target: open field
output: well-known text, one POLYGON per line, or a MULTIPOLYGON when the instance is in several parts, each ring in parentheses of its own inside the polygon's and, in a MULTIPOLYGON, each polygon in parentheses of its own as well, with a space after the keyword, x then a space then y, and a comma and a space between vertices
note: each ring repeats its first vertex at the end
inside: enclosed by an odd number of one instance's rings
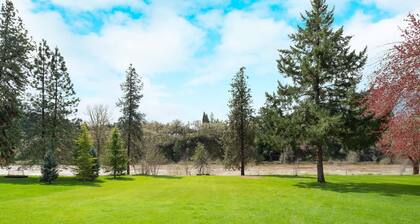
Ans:
MULTIPOLYGON (((324 163, 324 170, 327 175, 412 175, 412 168, 410 164, 390 164, 390 165, 371 163, 355 163, 357 164, 337 163, 324 163)), ((254 165, 250 165, 246 167, 246 175, 252 175, 316 175, 316 164, 312 163, 292 164, 264 163, 266 164, 254 165)), ((160 165, 158 175, 182 176, 186 176, 185 165, 179 164, 160 165)), ((226 170, 223 165, 217 164, 212 164, 210 167, 210 174, 213 175, 224 176, 239 175, 239 171, 230 170, 226 170)), ((30 167, 26 167, 23 174, 37 176, 41 174, 39 166, 34 166, 30 167)), ((60 166, 60 176, 73 176, 73 167, 67 166, 60 166)), ((196 170, 193 168, 192 164, 189 164, 189 168, 190 174, 195 175, 196 170)), ((0 168, 0 175, 7 175, 9 171, 0 168)), ((17 172, 18 167, 14 166, 11 171, 17 174, 22 174, 21 172, 17 172)), ((134 173, 140 173, 138 165, 131 171, 134 173)))
POLYGON ((0 176, 0 223, 127 223, 359 223, 417 223, 420 218, 420 178, 415 176, 327 176, 328 183, 324 185, 317 184, 312 176, 296 177, 291 176, 227 177, 204 176, 200 177, 154 176, 156 177, 134 176, 113 180, 103 176, 93 183, 76 182, 73 177, 61 177, 55 185, 41 185, 36 177, 25 179, 11 179, 0 176))

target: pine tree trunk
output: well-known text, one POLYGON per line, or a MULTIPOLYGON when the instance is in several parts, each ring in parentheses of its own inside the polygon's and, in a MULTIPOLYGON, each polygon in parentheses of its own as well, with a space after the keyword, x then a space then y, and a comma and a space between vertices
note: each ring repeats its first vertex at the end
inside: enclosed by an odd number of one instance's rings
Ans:
POLYGON ((42 99, 41 108, 41 131, 42 147, 42 151, 43 155, 41 156, 44 156, 47 150, 46 144, 45 133, 46 128, 45 121, 46 123, 45 114, 46 105, 45 88, 45 81, 46 83, 45 76, 46 74, 44 64, 42 66, 42 76, 41 80, 42 84, 41 89, 41 101, 42 99))
MULTIPOLYGON (((128 135, 127 152, 127 175, 130 175, 130 153, 131 139, 131 135, 129 131, 128 135)), ((129 129, 130 131, 130 128, 129 129)))
MULTIPOLYGON (((315 104, 320 107, 320 74, 322 73, 321 69, 322 59, 318 56, 317 60, 316 61, 316 70, 315 79, 314 79, 312 84, 312 88, 314 95, 315 104)), ((322 146, 318 145, 316 146, 317 162, 317 179, 318 183, 325 183, 325 181, 323 169, 323 153, 322 146)), ((316 24, 316 30, 317 34, 316 43, 317 48, 320 44, 320 35, 319 33, 321 29, 319 24, 316 24)), ((316 6, 317 16, 321 15, 320 14, 320 6, 321 8, 320 2, 316 2, 316 6)))
POLYGON ((127 175, 130 175, 130 159, 131 143, 131 114, 129 115, 128 126, 128 134, 127 132, 128 136, 126 137, 128 137, 127 144, 127 175))
POLYGON ((245 136, 244 123, 244 119, 245 118, 241 117, 240 134, 240 156, 241 176, 245 176, 245 158, 244 147, 245 149, 244 140, 245 136))
POLYGON ((240 145, 240 161, 241 165, 240 163, 241 169, 241 176, 244 176, 245 174, 245 163, 244 159, 245 161, 244 154, 244 140, 242 135, 240 139, 241 140, 240 145))
POLYGON ((243 154, 243 148, 241 151, 241 176, 245 176, 245 168, 243 154))
POLYGON ((54 114, 52 132, 52 148, 53 152, 55 152, 57 147, 57 137, 56 133, 57 129, 58 109, 58 81, 56 76, 55 81, 55 85, 54 107, 54 114))
POLYGON ((100 156, 100 151, 101 151, 100 147, 101 147, 100 143, 100 139, 98 133, 97 136, 97 157, 99 160, 100 156))
POLYGON ((317 156, 317 179, 318 183, 325 183, 324 173, 323 168, 323 153, 322 148, 321 146, 317 146, 316 152, 317 156))

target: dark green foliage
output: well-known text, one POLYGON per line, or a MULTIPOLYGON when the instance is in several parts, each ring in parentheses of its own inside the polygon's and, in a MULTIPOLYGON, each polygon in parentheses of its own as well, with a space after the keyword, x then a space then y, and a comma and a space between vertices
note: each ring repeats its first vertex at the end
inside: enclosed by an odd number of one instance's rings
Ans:
MULTIPOLYGON (((259 154, 263 156, 265 160, 278 159, 279 154, 286 154, 286 160, 291 162, 297 159, 307 160, 314 158, 309 154, 301 154, 305 152, 299 149, 304 145, 301 139, 306 130, 301 130, 300 128, 302 121, 298 112, 292 113, 286 113, 282 111, 291 111, 287 107, 289 104, 284 96, 289 96, 289 94, 282 92, 280 87, 278 93, 271 95, 267 93, 267 101, 264 107, 261 108, 257 121, 258 125, 257 134, 257 149, 259 154)), ((324 154, 328 159, 341 160, 345 159, 348 151, 360 151, 361 160, 366 161, 375 161, 383 156, 372 147, 376 142, 381 133, 380 127, 383 120, 377 119, 367 113, 360 102, 365 94, 354 93, 342 107, 341 127, 337 128, 334 139, 329 135, 330 141, 326 142, 324 148, 324 154)))
POLYGON ((93 159, 93 165, 92 169, 95 176, 97 177, 99 176, 100 168, 100 159, 99 161, 97 150, 95 148, 91 148, 90 152, 89 150, 89 154, 93 159))
POLYGON ((25 131, 26 147, 22 148, 22 153, 26 156, 25 160, 30 160, 34 163, 38 162, 47 151, 51 149, 55 155, 59 155, 59 161, 68 156, 74 147, 75 129, 75 121, 71 121, 67 118, 76 111, 76 107, 79 101, 75 94, 64 60, 57 48, 53 52, 44 39, 38 46, 33 62, 31 81, 32 90, 30 100, 26 114, 30 119, 25 119, 25 131))
POLYGON ((253 148, 254 142, 254 136, 252 120, 253 110, 251 105, 252 101, 249 87, 247 85, 244 66, 242 67, 232 80, 230 94, 231 92, 231 98, 229 102, 230 113, 229 114, 229 127, 225 137, 225 163, 226 167, 235 169, 238 168, 241 170, 241 175, 245 175, 245 166, 254 156, 253 148))
POLYGON ((190 139, 185 136, 181 136, 181 138, 176 140, 174 145, 173 148, 174 156, 173 154, 174 159, 176 162, 181 161, 186 161, 190 160, 191 154, 192 156, 191 149, 193 148, 192 145, 193 142, 190 139))
POLYGON ((351 36, 344 36, 343 27, 333 30, 333 11, 329 9, 324 0, 313 0, 311 10, 302 15, 304 26, 298 27, 298 31, 290 36, 293 44, 288 50, 280 50, 280 58, 278 62, 278 70, 293 81, 293 85, 279 85, 278 94, 274 94, 269 101, 275 101, 277 97, 282 104, 279 108, 282 116, 292 113, 299 134, 299 145, 306 150, 315 150, 317 159, 318 182, 325 182, 323 171, 323 149, 334 142, 339 141, 340 131, 344 126, 343 109, 348 101, 356 92, 356 86, 360 79, 360 71, 366 61, 366 49, 358 54, 350 49, 351 36))
POLYGON ((126 169, 127 165, 127 161, 126 152, 123 147, 121 139, 119 132, 117 128, 113 128, 111 135, 111 138, 109 142, 107 156, 107 164, 110 168, 115 180, 116 176, 118 176, 122 175, 126 169))
POLYGON ((205 123, 209 123, 210 121, 208 115, 204 112, 203 111, 202 123, 204 124, 205 123))
MULTIPOLYGON (((39 132, 36 131, 39 130, 38 122, 39 116, 30 112, 26 112, 23 118, 22 123, 22 131, 24 135, 23 139, 24 141, 23 145, 17 152, 16 156, 16 160, 23 161, 30 165, 34 164, 38 164, 43 160, 39 158, 40 148, 35 144, 39 142, 39 132)), ((75 141, 78 137, 80 133, 80 129, 82 122, 80 119, 68 120, 70 119, 65 119, 61 125, 66 128, 61 129, 60 134, 58 138, 60 147, 57 148, 54 155, 58 163, 64 165, 73 165, 75 157, 75 152, 77 152, 77 146, 75 141)))
POLYGON ((296 119, 292 114, 283 114, 280 108, 276 105, 267 100, 266 105, 260 109, 260 114, 256 119, 257 128, 256 135, 257 152, 261 157, 258 159, 263 159, 271 161, 280 159, 280 155, 282 155, 283 162, 296 160, 300 156, 298 151, 299 145, 299 127, 297 126, 296 119))
POLYGON ((31 85, 33 92, 30 101, 29 109, 26 116, 31 116, 33 124, 32 129, 26 129, 29 140, 28 148, 30 148, 32 160, 37 161, 46 153, 51 141, 51 134, 49 131, 51 126, 50 117, 51 109, 50 98, 47 89, 50 84, 51 86, 51 75, 49 67, 51 61, 52 53, 46 41, 42 40, 37 49, 37 52, 34 59, 32 70, 31 85))
POLYGON ((121 86, 124 95, 119 101, 117 105, 121 108, 122 115, 119 120, 120 128, 122 132, 123 137, 125 141, 125 145, 127 149, 127 156, 128 160, 127 167, 127 174, 130 174, 130 162, 134 160, 134 155, 141 155, 140 146, 139 148, 142 136, 142 122, 144 115, 139 112, 140 101, 143 97, 143 94, 141 92, 143 88, 143 83, 140 76, 137 73, 134 67, 131 64, 126 73, 126 80, 121 86))
POLYGON ((79 100, 75 95, 75 92, 63 57, 59 51, 56 47, 53 53, 50 66, 51 72, 51 85, 48 85, 47 91, 51 102, 51 129, 50 127, 51 135, 51 146, 53 150, 65 150, 62 144, 62 140, 67 137, 66 134, 66 123, 67 117, 77 111, 76 107, 77 107, 79 100))
POLYGON ((67 119, 66 119, 61 122, 62 127, 67 127, 62 129, 61 129, 59 133, 58 139, 60 139, 59 146, 56 151, 56 156, 58 161, 63 164, 73 164, 74 160, 74 152, 77 151, 77 145, 74 139, 77 139, 81 131, 81 125, 83 124, 82 120, 78 119, 71 120, 67 119))
POLYGON ((41 168, 41 173, 42 175, 40 181, 43 182, 50 184, 55 180, 58 178, 58 164, 51 150, 48 150, 45 155, 43 160, 44 160, 43 164, 41 168))
POLYGON ((195 151, 193 157, 194 165, 197 170, 197 172, 199 175, 203 175, 208 173, 209 157, 204 145, 200 143, 198 143, 194 151, 195 151))
MULTIPOLYGON (((224 153, 223 146, 223 135, 227 128, 227 124, 224 122, 220 122, 214 119, 214 122, 208 123, 196 122, 192 124, 184 124, 179 121, 175 121, 168 124, 163 124, 156 122, 146 122, 144 125, 144 131, 148 138, 142 141, 150 141, 147 139, 153 139, 154 143, 161 153, 165 156, 168 161, 178 162, 187 158, 191 159, 191 157, 194 153, 194 149, 198 143, 202 143, 205 147, 209 155, 210 159, 214 161, 219 160, 223 160, 224 153)), ((146 142, 145 144, 150 146, 150 143, 146 142)))
POLYGON ((93 157, 91 153, 92 145, 88 129, 86 124, 83 124, 81 128, 81 132, 78 139, 77 139, 76 143, 78 147, 76 154, 76 159, 75 163, 76 167, 76 177, 81 180, 88 181, 94 180, 97 176, 97 173, 95 173, 95 157, 93 157))
POLYGON ((214 121, 214 122, 203 124, 199 127, 198 131, 192 135, 191 141, 198 143, 202 143, 205 147, 205 148, 208 153, 211 160, 222 160, 224 156, 223 143, 223 135, 227 128, 227 123, 223 122, 214 121))
POLYGON ((0 166, 7 166, 12 162, 16 150, 20 142, 20 133, 19 124, 22 113, 21 97, 26 87, 27 81, 27 71, 30 66, 29 59, 29 54, 33 47, 26 30, 23 26, 22 20, 18 16, 13 4, 11 0, 7 0, 1 5, 0 18, 0 166))
POLYGON ((367 93, 354 93, 348 100, 341 109, 343 114, 344 124, 341 130, 339 138, 342 145, 345 151, 353 150, 354 151, 365 151, 375 144, 379 139, 382 133, 381 127, 387 119, 387 117, 376 118, 373 114, 368 113, 366 109, 362 103, 361 103, 367 93))

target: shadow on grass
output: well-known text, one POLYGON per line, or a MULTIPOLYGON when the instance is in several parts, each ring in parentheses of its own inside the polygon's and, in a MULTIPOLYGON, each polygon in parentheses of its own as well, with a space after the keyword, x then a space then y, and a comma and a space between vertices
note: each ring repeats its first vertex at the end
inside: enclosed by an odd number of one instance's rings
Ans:
POLYGON ((48 185, 55 186, 83 186, 100 187, 103 182, 102 180, 88 181, 82 181, 74 177, 60 177, 54 182, 50 184, 48 184, 40 182, 39 177, 17 178, 10 178, 0 177, 0 184, 4 184, 25 185, 41 185, 50 186, 48 185))
POLYGON ((315 177, 311 176, 305 176, 289 175, 262 175, 263 177, 267 177, 282 178, 298 179, 315 179, 315 177))
POLYGON ((115 178, 112 176, 108 176, 104 178, 107 180, 111 180, 122 181, 133 181, 134 179, 133 177, 127 176, 118 176, 115 178))
POLYGON ((420 185, 412 185, 393 183, 365 183, 355 182, 333 183, 326 183, 322 184, 315 182, 302 182, 295 185, 300 188, 310 188, 336 192, 341 193, 379 193, 388 196, 394 196, 409 195, 420 196, 420 185))
POLYGON ((182 179, 182 176, 177 176, 161 175, 147 175, 137 174, 139 175, 134 175, 132 176, 148 177, 160 179, 182 179))

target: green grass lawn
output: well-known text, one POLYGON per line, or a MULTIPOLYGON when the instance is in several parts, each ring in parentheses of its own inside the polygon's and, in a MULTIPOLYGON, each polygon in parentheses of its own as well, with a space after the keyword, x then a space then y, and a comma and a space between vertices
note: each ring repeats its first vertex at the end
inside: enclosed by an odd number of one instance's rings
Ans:
POLYGON ((56 184, 50 185, 39 184, 37 177, 25 179, 11 179, 0 177, 0 223, 115 223, 216 223, 220 224, 231 223, 324 223, 420 223, 420 177, 408 176, 327 176, 328 184, 318 185, 313 177, 296 177, 268 176, 259 178, 223 177, 208 176, 196 177, 150 177, 138 176, 136 177, 124 177, 119 180, 114 180, 104 177, 93 183, 80 183, 71 178, 60 178, 56 184))

